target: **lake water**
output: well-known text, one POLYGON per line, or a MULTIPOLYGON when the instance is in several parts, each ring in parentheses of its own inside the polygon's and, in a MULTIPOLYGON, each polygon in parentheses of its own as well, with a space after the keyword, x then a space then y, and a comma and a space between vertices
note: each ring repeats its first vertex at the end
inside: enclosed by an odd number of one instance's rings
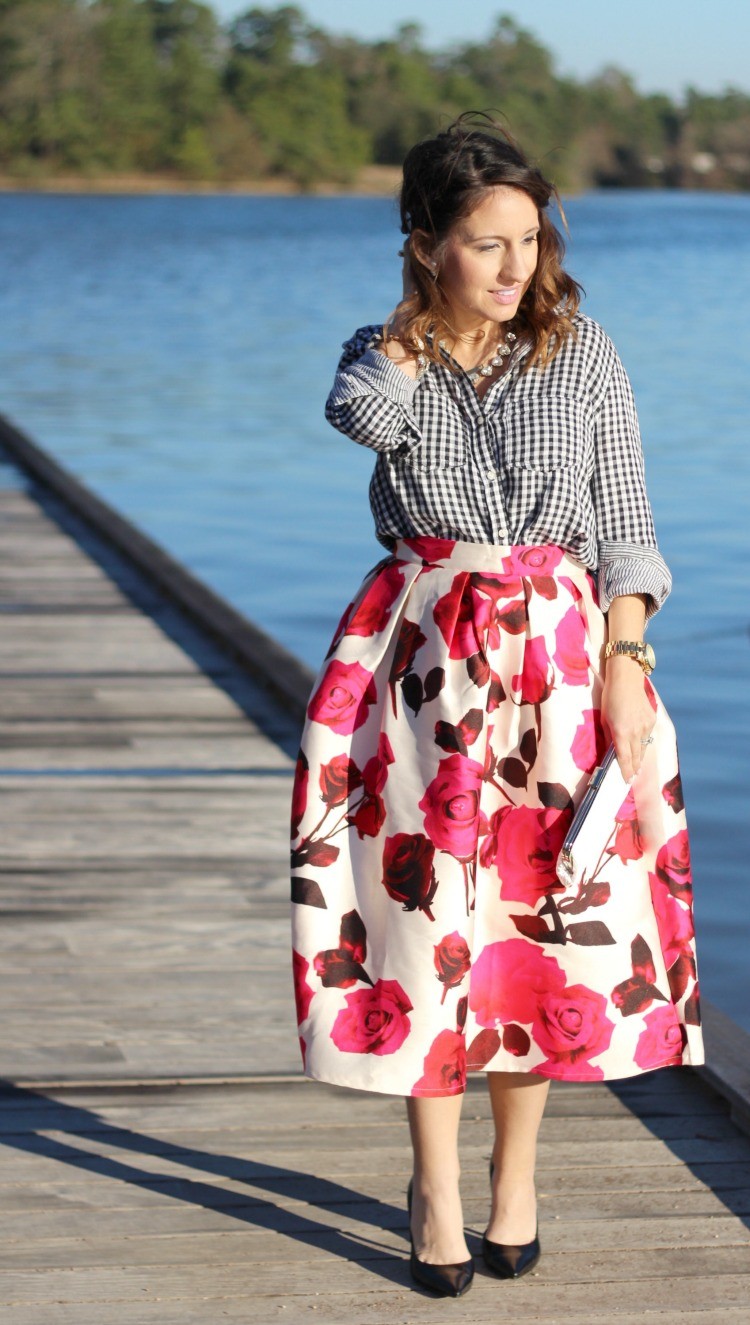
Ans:
MULTIPOLYGON (((399 298, 399 236, 393 203, 375 198, 94 197, 0 195, 0 240, 3 256, 0 410, 235 604, 313 666, 318 664, 341 610, 366 569, 382 554, 373 537, 366 493, 372 458, 329 428, 322 414, 340 343, 359 324, 381 320, 399 298)), ((750 450, 748 446, 750 330, 750 196, 620 193, 583 196, 569 202, 569 268, 587 289, 586 311, 603 322, 619 349, 635 386, 659 542, 676 580, 672 597, 648 630, 660 662, 655 680, 678 728, 695 862, 702 990, 750 1030, 750 825, 747 752, 750 741, 750 450)))

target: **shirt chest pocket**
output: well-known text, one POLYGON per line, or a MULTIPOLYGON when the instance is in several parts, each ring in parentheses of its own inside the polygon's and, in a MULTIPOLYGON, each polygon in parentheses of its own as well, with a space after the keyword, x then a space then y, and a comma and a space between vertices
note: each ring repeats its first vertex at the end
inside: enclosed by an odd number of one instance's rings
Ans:
POLYGON ((537 394, 527 398, 521 397, 509 403, 498 431, 499 462, 509 467, 549 472, 570 467, 585 472, 592 444, 586 410, 581 402, 572 397, 559 394, 537 394))
POLYGON ((468 450, 467 441, 468 422, 459 401, 451 396, 426 387, 421 390, 415 398, 415 414, 421 434, 421 441, 408 447, 398 458, 410 468, 426 471, 460 469, 466 464, 468 450))

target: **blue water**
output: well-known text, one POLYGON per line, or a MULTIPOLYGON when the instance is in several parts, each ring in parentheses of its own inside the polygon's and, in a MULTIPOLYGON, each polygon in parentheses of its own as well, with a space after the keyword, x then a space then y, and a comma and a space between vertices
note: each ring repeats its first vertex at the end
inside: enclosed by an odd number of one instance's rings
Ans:
MULTIPOLYGON (((378 199, 158 197, 131 198, 0 195, 0 240, 3 256, 0 409, 256 621, 315 666, 346 600, 381 550, 373 537, 366 493, 372 458, 328 428, 321 415, 340 343, 358 324, 381 320, 399 298, 399 236, 392 202, 378 199)), ((635 387, 659 542, 676 580, 672 597, 648 631, 658 655, 657 683, 678 728, 695 860, 702 990, 750 1030, 748 746, 750 742, 750 463, 748 447, 750 332, 750 196, 620 193, 571 200, 569 267, 587 289, 586 311, 604 323, 621 352, 635 387)))

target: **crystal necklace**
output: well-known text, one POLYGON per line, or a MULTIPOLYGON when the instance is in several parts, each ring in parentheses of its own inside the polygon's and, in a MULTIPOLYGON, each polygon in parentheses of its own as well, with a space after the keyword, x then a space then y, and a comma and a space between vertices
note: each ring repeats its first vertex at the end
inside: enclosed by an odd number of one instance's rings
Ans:
POLYGON ((513 345, 517 338, 513 331, 508 331, 503 339, 499 343, 492 356, 484 362, 471 370, 465 370, 472 386, 476 386, 481 377, 490 377, 496 368, 502 366, 503 360, 511 354, 513 345))

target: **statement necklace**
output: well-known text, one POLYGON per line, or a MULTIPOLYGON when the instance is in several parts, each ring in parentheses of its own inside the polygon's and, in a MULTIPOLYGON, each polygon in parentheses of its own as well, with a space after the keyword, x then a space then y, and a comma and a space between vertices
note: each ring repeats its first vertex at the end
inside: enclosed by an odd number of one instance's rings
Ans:
POLYGON ((511 354, 513 345, 518 338, 512 331, 508 331, 502 341, 500 341, 493 355, 483 363, 471 370, 466 370, 471 386, 476 386, 481 377, 490 377, 496 368, 502 366, 504 359, 511 354))

